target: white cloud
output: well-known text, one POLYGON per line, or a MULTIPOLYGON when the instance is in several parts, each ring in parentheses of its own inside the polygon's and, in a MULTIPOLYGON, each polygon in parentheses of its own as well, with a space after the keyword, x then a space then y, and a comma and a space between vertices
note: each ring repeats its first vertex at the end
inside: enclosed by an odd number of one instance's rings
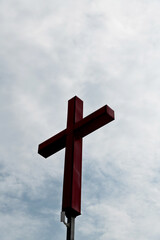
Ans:
POLYGON ((15 239, 48 239, 53 235, 57 238, 65 238, 65 227, 59 223, 58 211, 60 213, 63 176, 64 151, 48 159, 41 158, 37 153, 38 144, 66 127, 67 100, 76 95, 84 100, 84 116, 88 114, 102 106, 107 104, 115 110, 116 120, 108 125, 89 136, 84 140, 83 155, 83 179, 82 216, 76 219, 76 240, 84 237, 88 239, 98 238, 102 240, 107 239, 159 240, 160 233, 158 224, 160 207, 159 202, 160 195, 159 182, 159 142, 160 119, 159 108, 159 74, 159 39, 160 35, 159 26, 159 1, 134 1, 129 3, 125 0, 115 1, 86 1, 76 2, 71 0, 67 1, 21 1, 1 1, 0 14, 1 31, 0 35, 1 55, 0 62, 1 66, 1 142, 0 146, 1 154, 0 164, 1 170, 1 219, 2 239, 6 240, 15 239))

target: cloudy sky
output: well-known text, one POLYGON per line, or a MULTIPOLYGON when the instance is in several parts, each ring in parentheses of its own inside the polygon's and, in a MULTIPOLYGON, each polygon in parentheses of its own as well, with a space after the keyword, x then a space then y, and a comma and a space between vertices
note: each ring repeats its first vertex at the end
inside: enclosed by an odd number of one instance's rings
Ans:
POLYGON ((65 239, 66 228, 60 221, 64 159, 64 150, 46 159, 37 154, 38 144, 62 130, 66 127, 67 109, 67 103, 69 99, 76 95, 84 101, 84 117, 107 103, 115 112, 116 120, 88 136, 84 139, 83 152, 82 207, 82 215, 76 218, 76 228, 75 239, 100 240, 160 240, 160 234, 160 126, 160 111, 159 107, 160 97, 160 0, 154 0, 83 0, 79 1, 71 0, 26 0, 0 0, 0 98, 1 120, 0 129, 1 133, 0 156, 0 240, 46 240, 65 239))

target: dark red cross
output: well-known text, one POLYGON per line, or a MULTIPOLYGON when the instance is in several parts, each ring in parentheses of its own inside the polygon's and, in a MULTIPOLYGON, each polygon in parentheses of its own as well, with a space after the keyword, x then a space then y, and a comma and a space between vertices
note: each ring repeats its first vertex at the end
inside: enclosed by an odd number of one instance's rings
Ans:
POLYGON ((81 214, 81 190, 82 156, 82 138, 113 120, 114 120, 114 112, 111 108, 106 105, 93 113, 84 118, 83 117, 83 101, 76 96, 68 101, 68 109, 67 128, 39 145, 38 153, 46 158, 50 156, 60 150, 65 148, 65 160, 64 175, 63 190, 62 211, 65 211, 66 217, 75 217, 81 214))

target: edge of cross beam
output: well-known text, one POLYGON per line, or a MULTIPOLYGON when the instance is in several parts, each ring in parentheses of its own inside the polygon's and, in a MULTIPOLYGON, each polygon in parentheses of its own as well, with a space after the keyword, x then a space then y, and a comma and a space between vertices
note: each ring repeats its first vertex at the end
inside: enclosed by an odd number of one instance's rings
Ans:
POLYGON ((67 129, 64 130, 57 134, 45 141, 40 144, 39 143, 38 149, 38 153, 44 157, 46 158, 60 150, 64 148, 66 144, 67 129))
POLYGON ((74 132, 75 130, 76 136, 77 138, 81 137, 85 137, 86 136, 92 132, 100 128, 110 122, 114 120, 115 119, 114 112, 108 105, 106 105, 92 113, 81 120, 79 122, 75 123, 74 132))

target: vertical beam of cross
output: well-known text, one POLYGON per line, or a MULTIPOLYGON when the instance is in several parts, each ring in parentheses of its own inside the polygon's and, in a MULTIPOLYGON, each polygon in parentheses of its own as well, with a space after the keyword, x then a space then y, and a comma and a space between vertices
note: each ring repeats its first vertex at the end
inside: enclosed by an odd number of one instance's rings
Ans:
POLYGON ((65 211, 67 217, 75 216, 73 217, 75 217, 80 214, 81 210, 81 188, 82 156, 82 138, 75 139, 75 135, 73 129, 74 129, 75 123, 80 121, 83 117, 83 101, 78 98, 72 98, 68 103, 68 109, 67 130, 66 145, 65 158, 64 177, 63 190, 62 211, 65 211))

